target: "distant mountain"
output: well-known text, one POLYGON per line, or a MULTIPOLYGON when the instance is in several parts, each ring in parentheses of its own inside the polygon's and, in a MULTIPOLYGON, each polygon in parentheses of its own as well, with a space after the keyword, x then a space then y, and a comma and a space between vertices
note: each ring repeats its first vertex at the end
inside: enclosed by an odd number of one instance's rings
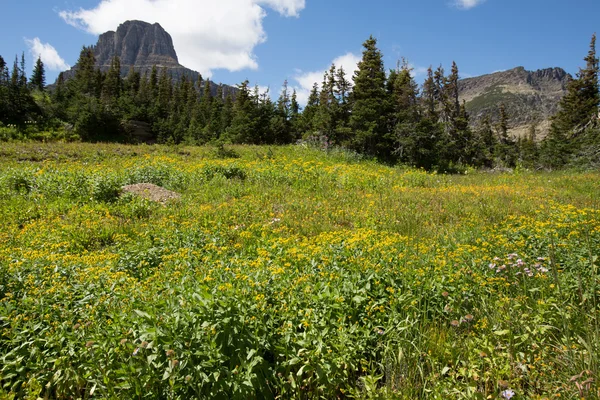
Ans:
MULTIPOLYGON (((96 60, 96 66, 103 71, 109 70, 113 58, 119 56, 121 64, 121 75, 126 76, 132 67, 144 77, 145 72, 149 75, 154 65, 160 70, 165 68, 175 81, 184 76, 195 82, 202 78, 199 73, 181 65, 178 60, 171 36, 157 23, 151 24, 146 22, 133 20, 124 22, 114 31, 109 31, 100 35, 97 44, 92 47, 96 60)), ((65 73, 65 78, 73 77, 77 64, 70 70, 65 73)), ((224 93, 237 90, 230 86, 224 85, 224 93)), ((215 95, 218 87, 212 82, 211 89, 215 95)))
POLYGON ((509 133, 515 136, 522 136, 527 134, 533 123, 537 126, 538 138, 544 137, 548 133, 550 125, 550 117, 557 112, 559 102, 566 92, 566 87, 572 76, 560 68, 552 68, 533 71, 527 71, 522 66, 513 69, 472 78, 463 79, 459 83, 459 93, 460 99, 466 101, 466 107, 471 117, 472 124, 477 125, 485 115, 491 116, 492 121, 497 121, 499 105, 504 102, 509 118, 509 133))

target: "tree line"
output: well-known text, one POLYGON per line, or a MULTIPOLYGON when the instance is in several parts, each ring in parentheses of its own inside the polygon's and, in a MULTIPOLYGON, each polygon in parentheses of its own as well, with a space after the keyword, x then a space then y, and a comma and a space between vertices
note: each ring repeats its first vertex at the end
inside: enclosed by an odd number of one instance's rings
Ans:
POLYGON ((212 82, 200 78, 195 82, 184 76, 174 81, 166 69, 155 68, 143 75, 131 68, 126 76, 122 77, 120 60, 115 58, 106 73, 96 67, 93 50, 87 46, 82 49, 73 76, 66 80, 62 72, 50 91, 46 86, 43 62, 38 58, 30 79, 26 78, 24 56, 15 59, 11 72, 5 60, 0 56, 0 138, 10 139, 10 133, 19 138, 35 137, 35 131, 61 131, 85 141, 132 141, 129 121, 144 122, 155 142, 178 144, 234 143, 239 144, 287 144, 301 140, 316 141, 327 146, 338 146, 388 162, 399 162, 427 169, 449 171, 466 166, 483 167, 561 167, 575 163, 600 164, 600 137, 597 119, 600 96, 598 80, 599 66, 594 35, 585 61, 586 65, 569 84, 546 138, 538 140, 534 125, 527 137, 515 138, 509 135, 508 116, 503 105, 498 106, 496 123, 486 116, 475 128, 471 125, 465 103, 459 101, 459 68, 454 62, 448 74, 442 66, 428 69, 424 83, 418 85, 409 64, 405 59, 387 72, 376 39, 371 37, 364 42, 362 58, 350 80, 344 68, 333 65, 324 74, 322 82, 314 85, 302 112, 295 93, 285 81, 277 99, 243 81, 234 93, 220 85, 214 94, 212 82))

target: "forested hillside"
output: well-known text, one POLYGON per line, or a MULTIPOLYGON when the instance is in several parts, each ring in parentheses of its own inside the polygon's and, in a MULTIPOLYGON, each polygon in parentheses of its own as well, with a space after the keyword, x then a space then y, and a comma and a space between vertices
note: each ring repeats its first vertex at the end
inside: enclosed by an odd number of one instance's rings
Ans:
POLYGON ((0 138, 5 141, 26 139, 99 141, 204 144, 285 144, 302 140, 327 148, 338 146, 387 162, 399 162, 422 168, 449 172, 469 166, 490 168, 497 167, 556 168, 568 165, 596 166, 600 164, 600 143, 597 120, 600 97, 598 87, 598 62, 594 36, 583 68, 566 86, 566 91, 549 123, 549 132, 542 142, 534 124, 524 136, 516 138, 509 134, 509 113, 518 111, 503 104, 472 121, 468 111, 477 98, 461 101, 461 85, 458 66, 454 62, 448 72, 441 66, 428 71, 425 81, 420 85, 415 81, 409 62, 399 62, 397 68, 386 71, 376 39, 371 37, 364 42, 362 59, 351 80, 342 68, 333 64, 320 83, 315 83, 305 107, 301 110, 295 90, 290 90, 286 81, 277 99, 244 81, 235 92, 219 85, 215 93, 215 84, 207 80, 194 80, 183 74, 176 80, 166 67, 155 67, 142 73, 131 67, 125 77, 119 56, 113 57, 109 67, 98 68, 94 48, 83 47, 74 72, 60 75, 50 91, 46 86, 43 63, 39 59, 30 80, 26 78, 24 57, 15 59, 12 68, 0 57, 0 138))

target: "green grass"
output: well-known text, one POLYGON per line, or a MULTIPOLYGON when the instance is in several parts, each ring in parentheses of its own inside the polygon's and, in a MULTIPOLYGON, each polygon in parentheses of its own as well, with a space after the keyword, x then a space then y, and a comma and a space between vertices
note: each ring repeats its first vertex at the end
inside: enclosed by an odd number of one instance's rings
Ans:
POLYGON ((3 144, 0 153, 0 398, 297 399, 501 398, 504 390, 514 390, 516 399, 568 398, 598 398, 599 311, 598 304, 598 258, 600 239, 600 174, 571 172, 498 174, 471 172, 465 175, 443 176, 401 167, 387 167, 343 151, 322 152, 302 146, 210 148, 69 144, 3 144), (164 206, 117 193, 122 184, 150 182, 181 193, 181 200, 164 206))

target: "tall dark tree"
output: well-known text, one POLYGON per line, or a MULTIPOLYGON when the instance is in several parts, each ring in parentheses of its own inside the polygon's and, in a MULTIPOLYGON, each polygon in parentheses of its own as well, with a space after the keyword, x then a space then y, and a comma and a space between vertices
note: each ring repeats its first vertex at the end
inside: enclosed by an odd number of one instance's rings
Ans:
POLYGON ((291 101, 287 79, 284 83, 275 107, 270 123, 271 130, 274 138, 274 142, 280 144, 292 142, 292 127, 290 119, 291 117, 291 101))
POLYGON ((479 126, 475 132, 475 136, 476 150, 473 162, 474 165, 480 167, 492 168, 494 164, 495 155, 497 151, 498 139, 494 132, 491 121, 489 116, 484 116, 480 122, 479 126))
POLYGON ((91 47, 83 47, 80 53, 80 55, 75 68, 75 78, 71 81, 72 91, 84 95, 96 95, 100 89, 98 86, 98 72, 95 66, 95 57, 91 47))
POLYGON ((290 102, 290 119, 289 117, 290 122, 291 136, 292 140, 298 140, 300 133, 300 106, 298 102, 296 89, 293 90, 290 102))
POLYGON ((508 133, 508 116, 505 105, 503 102, 499 108, 499 121, 497 125, 498 144, 496 147, 496 159, 503 167, 515 167, 518 155, 516 142, 508 133))
POLYGON ((407 61, 404 60, 399 71, 391 71, 390 76, 390 81, 393 77, 391 97, 391 123, 394 134, 395 154, 400 160, 416 166, 429 168, 433 165, 435 156, 435 137, 430 133, 417 128, 421 120, 420 108, 418 102, 418 86, 411 75, 412 71, 407 61))
POLYGON ((114 57, 111 62, 111 66, 104 78, 104 81, 102 85, 102 99, 104 104, 109 107, 114 108, 121 94, 123 86, 123 81, 121 75, 121 65, 119 57, 114 57))
POLYGON ((424 111, 424 116, 434 122, 438 122, 438 116, 436 110, 436 86, 433 73, 432 67, 430 66, 427 71, 427 77, 423 85, 422 90, 421 100, 424 111))
POLYGON ((254 144, 259 142, 259 132, 257 124, 257 108, 259 99, 251 93, 249 86, 249 81, 247 79, 238 86, 238 90, 233 108, 233 114, 230 126, 227 131, 227 138, 234 143, 250 143, 254 144))
POLYGON ((353 107, 349 125, 353 130, 354 135, 351 144, 355 150, 378 157, 389 158, 392 152, 392 144, 390 139, 386 140, 386 86, 386 76, 381 52, 377 47, 377 41, 372 35, 363 45, 364 49, 361 61, 358 64, 358 68, 353 77, 354 87, 351 99, 353 107))
POLYGON ((8 114, 9 111, 8 106, 8 96, 9 74, 6 62, 2 56, 0 56, 0 123, 7 122, 8 114))
POLYGON ((305 107, 301 117, 301 133, 306 133, 313 134, 315 129, 314 124, 315 116, 318 110, 319 104, 319 100, 320 96, 318 83, 315 82, 311 90, 305 107))
POLYGON ((549 135, 543 142, 541 148, 541 160, 547 167, 561 167, 568 162, 572 154, 576 152, 576 142, 572 139, 581 133, 594 119, 598 114, 598 108, 600 104, 600 97, 598 77, 599 71, 599 62, 596 52, 596 36, 595 33, 592 37, 588 54, 584 59, 586 67, 578 72, 577 77, 568 84, 567 92, 560 102, 557 114, 553 116, 549 135))
POLYGON ((44 64, 39 56, 34 67, 32 75, 30 82, 31 87, 40 91, 44 91, 46 83, 45 72, 44 64))

